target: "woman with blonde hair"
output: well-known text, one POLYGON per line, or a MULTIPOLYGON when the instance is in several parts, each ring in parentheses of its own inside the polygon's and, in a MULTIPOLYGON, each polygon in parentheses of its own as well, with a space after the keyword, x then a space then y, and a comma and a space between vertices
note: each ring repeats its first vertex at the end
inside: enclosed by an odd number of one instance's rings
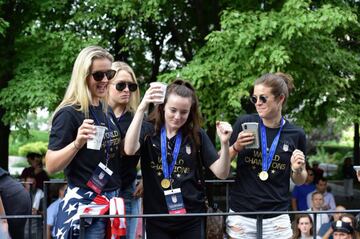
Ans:
MULTIPOLYGON (((115 72, 111 67, 113 59, 110 53, 98 46, 90 46, 83 49, 78 55, 74 64, 71 79, 63 100, 57 108, 53 116, 48 149, 46 156, 46 167, 49 173, 53 173, 63 170, 68 181, 68 187, 63 201, 60 206, 55 229, 58 238, 72 238, 79 235, 79 215, 86 213, 98 212, 98 214, 104 214, 107 210, 94 210, 94 206, 106 207, 113 198, 117 197, 120 186, 120 155, 119 144, 121 139, 119 130, 114 119, 108 112, 107 101, 107 89, 109 82, 114 76, 115 72), (106 129, 102 139, 98 139, 100 148, 91 148, 88 141, 97 136, 99 128, 106 129)), ((92 220, 86 219, 85 238, 104 238, 107 220, 103 218, 96 218, 92 220)))
MULTIPOLYGON (((126 62, 115 61, 112 65, 112 69, 116 71, 114 78, 110 82, 108 90, 109 93, 108 102, 114 113, 121 133, 121 137, 124 138, 128 128, 133 118, 133 116, 139 104, 140 98, 140 92, 135 74, 132 68, 126 62)), ((122 155, 122 164, 120 169, 121 181, 121 186, 120 195, 125 199, 126 214, 129 215, 131 214, 135 215, 140 213, 140 204, 139 200, 141 189, 141 184, 136 188, 137 165, 139 161, 139 155, 130 156, 122 155)), ((127 218, 127 238, 133 239, 135 236, 137 222, 137 218, 127 218)))

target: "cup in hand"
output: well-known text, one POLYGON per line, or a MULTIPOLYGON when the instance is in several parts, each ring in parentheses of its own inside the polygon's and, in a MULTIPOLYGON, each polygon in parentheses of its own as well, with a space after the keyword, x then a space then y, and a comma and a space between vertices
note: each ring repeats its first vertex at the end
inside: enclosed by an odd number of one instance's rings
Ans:
POLYGON ((90 149, 96 150, 100 150, 102 142, 106 128, 107 127, 95 125, 96 131, 96 132, 93 138, 87 140, 87 148, 90 149))
POLYGON ((160 98, 159 102, 155 103, 157 104, 161 104, 164 103, 166 92, 167 86, 168 85, 162 82, 151 82, 150 85, 152 87, 160 87, 162 92, 161 94, 161 98, 160 98))

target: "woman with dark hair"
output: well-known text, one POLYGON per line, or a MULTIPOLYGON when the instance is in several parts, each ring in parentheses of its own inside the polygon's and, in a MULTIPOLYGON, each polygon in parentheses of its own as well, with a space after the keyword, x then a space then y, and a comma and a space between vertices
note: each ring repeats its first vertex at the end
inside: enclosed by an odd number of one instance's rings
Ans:
MULTIPOLYGON (((207 167, 218 177, 224 179, 229 175, 230 163, 228 141, 233 128, 226 122, 216 122, 217 132, 220 139, 221 149, 219 155, 204 130, 200 128, 200 117, 198 100, 196 96, 195 90, 191 84, 182 80, 176 80, 167 87, 164 103, 162 100, 162 91, 161 87, 153 85, 147 90, 137 110, 125 137, 124 150, 126 154, 131 155, 140 152, 144 191, 144 214, 162 214, 167 213, 172 214, 205 212, 204 193, 200 181, 201 165, 207 167), (158 104, 149 117, 150 124, 142 130, 143 118, 149 103, 158 104)), ((146 231, 148 239, 173 239, 204 238, 203 218, 199 217, 167 217, 146 219, 146 231)))
MULTIPOLYGON (((313 239, 313 222, 311 217, 307 214, 300 214, 296 216, 296 220, 294 221, 293 230, 294 233, 292 239, 313 239)), ((317 239, 319 239, 322 237, 316 236, 317 239)))
MULTIPOLYGON (((254 89, 250 99, 255 106, 257 114, 246 115, 239 117, 233 126, 234 130, 230 139, 230 154, 233 159, 237 154, 237 165, 235 182, 231 191, 230 200, 230 212, 283 211, 287 211, 290 205, 289 190, 290 177, 297 186, 305 182, 307 175, 305 168, 305 158, 304 154, 306 142, 304 130, 290 123, 290 122, 282 116, 282 111, 291 91, 294 87, 292 77, 283 73, 267 73, 254 82, 254 89), (252 132, 247 129, 247 125, 252 125, 252 132)), ((255 238, 257 233, 256 215, 237 215, 227 217, 227 232, 231 238, 255 238)), ((292 233, 289 215, 267 214, 263 216, 263 237, 291 238, 292 233)))

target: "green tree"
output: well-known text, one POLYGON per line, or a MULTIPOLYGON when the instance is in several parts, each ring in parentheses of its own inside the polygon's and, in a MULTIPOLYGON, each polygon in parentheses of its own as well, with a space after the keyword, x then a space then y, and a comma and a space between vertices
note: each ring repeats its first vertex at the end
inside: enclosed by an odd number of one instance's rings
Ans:
MULTIPOLYGON (((313 125, 322 124, 330 115, 336 115, 339 108, 344 108, 341 101, 353 90, 348 88, 359 83, 357 76, 360 70, 358 55, 340 44, 339 40, 346 41, 346 31, 351 28, 359 28, 357 17, 349 7, 343 7, 325 4, 313 9, 310 1, 289 0, 279 9, 270 9, 254 10, 241 12, 236 9, 230 9, 222 12, 221 23, 221 31, 214 31, 207 36, 207 43, 187 66, 179 71, 162 76, 163 79, 169 79, 174 77, 178 74, 191 80, 197 88, 202 90, 198 92, 207 125, 211 127, 222 114, 228 119, 233 119, 241 112, 254 110, 249 106, 248 97, 253 81, 261 75, 267 72, 283 71, 291 74, 295 80, 296 90, 289 100, 286 113, 301 125, 308 129, 313 125), (333 34, 340 29, 343 33, 340 39, 333 34)), ((351 112, 351 108, 345 108, 346 112, 351 112)), ((355 116, 359 120, 359 114, 355 116)))

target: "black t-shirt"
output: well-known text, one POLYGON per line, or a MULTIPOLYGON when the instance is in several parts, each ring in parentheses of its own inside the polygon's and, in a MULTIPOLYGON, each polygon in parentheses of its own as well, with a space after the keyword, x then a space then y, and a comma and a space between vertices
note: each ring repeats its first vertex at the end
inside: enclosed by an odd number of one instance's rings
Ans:
MULTIPOLYGON (((134 180, 135 180, 137 175, 137 171, 136 167, 139 161, 140 156, 138 155, 130 156, 126 155, 122 155, 121 165, 120 169, 121 181, 121 186, 122 190, 124 190, 131 185, 134 180)), ((120 127, 121 137, 124 138, 131 122, 133 118, 133 116, 131 112, 126 112, 125 114, 117 118, 119 129, 120 127)))
MULTIPOLYGON (((89 117, 94 120, 95 124, 107 127, 100 150, 87 149, 86 144, 78 151, 68 166, 64 170, 64 171, 69 183, 75 186, 89 189, 86 185, 100 161, 101 162, 106 165, 106 153, 109 148, 109 155, 108 168, 112 170, 113 173, 107 184, 104 186, 103 191, 111 191, 120 188, 121 181, 120 174, 120 152, 119 147, 121 139, 119 130, 117 126, 116 121, 110 114, 107 115, 103 112, 101 104, 98 106, 90 106, 90 110, 89 117)), ((51 150, 60 150, 76 139, 78 129, 85 119, 84 113, 78 111, 72 106, 68 106, 59 110, 56 114, 53 119, 48 148, 51 150)))
MULTIPOLYGON (((25 191, 24 187, 22 184, 11 177, 8 172, 1 168, 0 169, 0 195, 4 205, 5 210, 7 215, 13 215, 14 213, 13 209, 15 210, 16 206, 15 208, 16 203, 22 203, 20 202, 14 202, 14 196, 17 195, 21 194, 21 192, 25 191)), ((24 198, 25 201, 28 198, 24 198)))
MULTIPOLYGON (((154 131, 153 127, 146 127, 140 137, 141 149, 140 147, 141 159, 141 165, 143 178, 144 192, 144 213, 149 214, 165 214, 169 212, 165 201, 164 190, 159 183, 164 177, 162 169, 161 154, 160 137, 159 133, 154 135, 154 131)), ((187 212, 204 212, 204 194, 203 189, 199 180, 197 155, 193 142, 188 136, 182 139, 178 157, 171 178, 174 179, 173 188, 180 188, 182 194, 185 207, 187 212)), ((208 167, 218 159, 217 151, 216 150, 206 133, 201 129, 199 133, 201 142, 200 153, 205 167, 208 167)), ((175 144, 176 136, 168 140, 167 160, 172 161, 172 155, 175 144)), ((175 221, 179 221, 179 218, 166 218, 165 222, 175 221)))
MULTIPOLYGON (((261 181, 258 175, 262 170, 262 157, 261 146, 257 149, 244 149, 238 155, 237 160, 236 179, 231 191, 230 206, 232 210, 237 212, 258 211, 286 211, 289 207, 289 190, 291 167, 291 162, 290 160, 293 150, 298 149, 305 153, 306 140, 304 131, 301 128, 297 127, 287 121, 283 127, 273 160, 268 171, 270 177, 265 181, 261 181)), ((242 129, 241 124, 245 122, 259 122, 260 118, 256 113, 252 115, 246 115, 238 118, 233 127, 233 132, 230 141, 230 146, 234 143, 242 129)), ((266 128, 267 144, 269 149, 280 128, 266 128)), ((260 123, 259 125, 260 146, 261 144, 260 123)))

